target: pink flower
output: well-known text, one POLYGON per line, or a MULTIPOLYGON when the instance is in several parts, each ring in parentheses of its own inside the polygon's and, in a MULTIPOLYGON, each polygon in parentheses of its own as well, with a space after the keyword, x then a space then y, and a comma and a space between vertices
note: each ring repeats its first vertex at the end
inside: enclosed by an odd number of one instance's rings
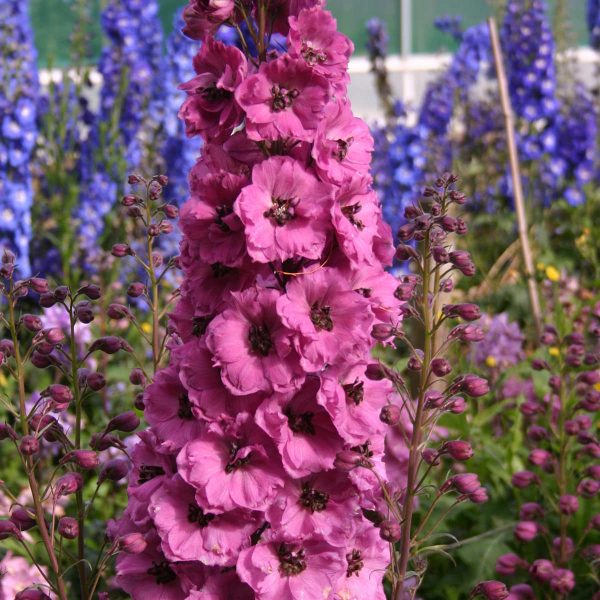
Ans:
POLYGON ((289 18, 298 16, 304 8, 321 7, 325 4, 325 0, 272 0, 271 5, 268 9, 272 12, 274 19, 274 27, 275 31, 285 34, 289 32, 289 18))
POLYGON ((342 442, 327 412, 317 404, 316 397, 319 387, 319 378, 309 377, 300 391, 282 396, 274 396, 265 401, 259 408, 256 415, 256 421, 265 432, 272 438, 281 454, 283 464, 287 472, 294 477, 301 477, 333 467, 336 455, 342 448, 342 442))
POLYGON ((289 331, 282 323, 275 309, 279 293, 275 290, 250 288, 237 294, 231 294, 232 304, 231 308, 225 310, 212 321, 208 327, 206 341, 207 346, 213 354, 215 365, 220 367, 223 382, 233 394, 244 395, 260 391, 269 392, 274 390, 280 392, 299 387, 304 377, 299 368, 298 357, 291 345, 289 331))
POLYGON ((235 4, 234 0, 190 0, 189 4, 185 8, 183 14, 186 25, 183 30, 184 34, 193 39, 203 39, 215 33, 220 25, 233 15, 235 4))
POLYGON ((366 364, 358 363, 352 366, 342 365, 325 371, 317 398, 319 404, 326 409, 339 434, 345 441, 354 445, 365 443, 372 435, 377 434, 381 435, 385 433, 386 425, 380 421, 379 415, 382 408, 386 404, 393 391, 388 380, 372 381, 365 376, 366 364))
POLYGON ((274 539, 267 543, 262 543, 242 551, 238 560, 237 569, 240 578, 253 588, 257 598, 264 600, 280 600, 284 599, 294 600, 321 599, 326 600, 331 597, 331 592, 339 577, 346 567, 341 551, 318 539, 297 543, 290 543, 274 539))
POLYGON ((323 253, 326 243, 330 222, 329 212, 332 202, 330 187, 321 183, 298 162, 288 157, 273 157, 254 167, 252 175, 252 184, 243 189, 235 205, 234 209, 244 225, 247 239, 248 252, 254 260, 265 263, 299 257, 311 259, 319 259, 323 253))
POLYGON ((319 121, 330 96, 329 83, 325 78, 315 73, 303 60, 295 59, 286 54, 270 62, 262 63, 257 74, 249 76, 237 89, 236 94, 237 103, 246 111, 246 131, 249 138, 258 141, 291 138, 301 140, 312 141, 319 121))
POLYGON ((376 528, 363 520, 354 537, 347 546, 346 559, 346 573, 337 584, 335 598, 341 600, 362 600, 366 597, 370 600, 386 600, 382 582, 387 566, 390 561, 390 553, 389 544, 382 540, 376 528))
POLYGON ((283 473, 267 437, 250 419, 248 414, 240 414, 234 423, 219 425, 209 425, 206 431, 195 440, 188 443, 181 451, 177 458, 178 471, 185 481, 197 489, 198 496, 208 508, 223 511, 241 508, 252 510, 263 510, 268 506, 283 485, 283 473))
POLYGON ((245 57, 237 48, 225 45, 211 38, 205 42, 194 60, 194 67, 198 75, 179 87, 189 95, 180 110, 179 115, 185 122, 187 136, 202 135, 206 140, 222 141, 228 138, 232 131, 240 122, 242 114, 233 94, 247 74, 247 65, 245 57))
MULTIPOLYGON (((13 555, 11 551, 7 551, 0 561, 0 599, 5 600, 14 599, 17 593, 31 586, 41 586, 45 587, 47 585, 42 575, 35 566, 31 565, 22 557, 13 555)), ((44 573, 47 571, 43 567, 44 573)))
POLYGON ((323 10, 319 7, 305 9, 300 11, 297 17, 290 17, 289 46, 289 55, 301 59, 316 72, 334 83, 343 92, 343 84, 348 80, 347 69, 349 58, 353 51, 353 44, 347 37, 337 31, 337 24, 331 13, 323 10))
POLYGON ((301 366, 308 371, 318 372, 327 365, 332 365, 350 360, 350 356, 361 357, 369 347, 369 334, 373 319, 368 302, 349 287, 347 283, 335 269, 322 268, 304 275, 297 277, 287 285, 286 294, 280 297, 277 303, 277 309, 285 325, 295 333, 294 343, 301 358, 301 366))
POLYGON ((160 440, 165 442, 168 448, 179 449, 188 441, 195 438, 203 429, 203 423, 197 419, 194 408, 189 399, 188 391, 182 384, 176 368, 171 366, 157 373, 152 384, 147 387, 144 394, 144 413, 146 420, 160 440))
POLYGON ((200 561, 207 565, 218 565, 229 566, 234 565, 239 551, 250 544, 250 536, 258 527, 257 520, 240 510, 225 513, 211 512, 198 504, 194 488, 186 484, 179 476, 176 476, 156 491, 152 497, 149 509, 162 542, 162 547, 166 557, 173 561, 200 561))
POLYGON ((220 570, 208 576, 205 583, 201 589, 192 591, 186 600, 254 600, 255 597, 250 587, 241 581, 235 571, 220 571, 220 570))
POLYGON ((324 180, 340 185, 358 174, 367 174, 369 167, 374 144, 368 128, 365 122, 354 116, 349 105, 341 100, 327 106, 325 116, 318 125, 312 154, 319 174, 324 180))
POLYGON ((332 472, 323 472, 319 474, 289 483, 266 513, 267 519, 273 529, 280 531, 284 539, 298 541, 317 536, 336 546, 345 546, 348 539, 352 537, 361 513, 357 500, 357 494, 344 474, 332 472))
POLYGON ((192 197, 182 208, 180 218, 180 226, 183 233, 195 243, 200 258, 207 263, 220 263, 226 266, 240 266, 245 250, 245 240, 242 223, 239 218, 233 211, 233 204, 242 189, 247 183, 246 177, 221 171, 215 174, 207 174, 192 186, 192 197))

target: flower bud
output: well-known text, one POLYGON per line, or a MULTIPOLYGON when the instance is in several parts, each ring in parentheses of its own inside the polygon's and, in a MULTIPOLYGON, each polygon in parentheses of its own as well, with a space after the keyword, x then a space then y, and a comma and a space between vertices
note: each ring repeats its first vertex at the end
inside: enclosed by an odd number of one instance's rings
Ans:
POLYGON ((36 454, 39 450, 39 441, 35 435, 26 435, 21 438, 19 446, 20 451, 23 455, 28 456, 32 456, 36 454))
POLYGON ((395 334, 395 328, 391 324, 381 323, 376 323, 371 330, 371 334, 374 339, 381 342, 385 342, 395 334))
POLYGON ((119 243, 112 246, 111 254, 117 258, 121 258, 130 255, 134 255, 133 251, 128 244, 119 243))
POLYGON ((587 498, 591 498, 597 495, 600 490, 600 481, 589 479, 583 479, 577 487, 577 493, 587 498))
POLYGON ((146 410, 145 409, 144 392, 139 392, 141 393, 136 394, 134 401, 134 406, 137 410, 142 411, 146 410))
POLYGON ((529 502, 521 505, 520 511, 519 515, 521 520, 525 521, 529 521, 534 520, 538 518, 543 518, 544 514, 544 511, 540 504, 533 502, 529 502))
POLYGON ((118 541, 118 546, 121 551, 130 554, 140 554, 146 549, 147 543, 144 537, 141 533, 135 532, 121 536, 118 541))
POLYGON ((445 264, 450 261, 450 257, 449 253, 445 247, 441 246, 434 246, 431 250, 432 255, 435 262, 439 264, 445 264))
POLYGON ((119 431, 129 433, 135 431, 138 427, 141 421, 133 411, 127 411, 120 414, 110 420, 105 429, 105 433, 108 433, 112 431, 119 431))
POLYGON ((73 399, 73 394, 69 387, 61 384, 52 384, 40 393, 42 397, 48 397, 51 403, 52 410, 61 411, 66 410, 73 399))
POLYGON ((456 229, 456 218, 449 215, 444 215, 439 221, 440 226, 447 232, 454 232, 456 229))
POLYGON ((48 281, 46 279, 35 277, 29 278, 29 287, 37 293, 40 294, 48 293, 49 289, 48 281))
POLYGON ((61 460, 61 464, 72 462, 76 464, 81 468, 87 470, 95 469, 99 464, 99 458, 96 452, 92 450, 79 449, 68 452, 61 460))
POLYGON ((524 542, 528 542, 534 540, 538 533, 538 526, 536 522, 532 521, 520 521, 516 526, 514 530, 514 534, 517 539, 524 542))
POLYGON ((70 517, 62 517, 58 523, 58 533, 66 539, 74 539, 78 537, 79 533, 79 527, 77 519, 70 517))
POLYGON ((37 523, 34 515, 33 511, 29 510, 26 508, 19 506, 15 506, 11 512, 10 519, 17 527, 21 531, 27 531, 35 527, 37 523))
POLYGON ((166 217, 170 219, 175 219, 177 218, 179 214, 179 210, 177 206, 170 204, 165 204, 162 208, 162 210, 166 217))
POLYGON ((382 408, 380 414, 380 420, 384 423, 388 425, 393 426, 397 425, 400 421, 401 415, 401 410, 399 406, 391 404, 388 404, 382 408))
POLYGON ((21 317, 21 321, 24 327, 29 331, 35 333, 40 332, 43 328, 43 324, 41 319, 38 315, 26 314, 21 317))
POLYGON ((114 354, 120 350, 124 350, 128 352, 132 352, 131 346, 126 341, 119 337, 115 336, 108 336, 99 338, 92 343, 89 349, 89 353, 98 350, 107 354, 114 354))
POLYGON ((569 537, 564 538, 564 540, 558 536, 553 539, 552 544, 553 551, 555 559, 558 561, 563 552, 569 561, 574 555, 575 551, 575 545, 573 539, 569 537))
POLYGON ((462 494, 469 494, 474 492, 481 487, 477 474, 467 473, 456 475, 451 478, 452 485, 456 490, 462 494))
POLYGON ((579 505, 579 501, 576 495, 565 494, 560 497, 559 502, 559 508, 561 512, 566 515, 572 515, 578 511, 579 505))
POLYGON ((499 557, 496 562, 496 572, 503 576, 514 575, 518 569, 528 569, 528 563, 517 555, 513 553, 507 553, 499 557))
POLYGON ((85 284, 79 288, 78 293, 86 296, 91 300, 98 300, 101 296, 101 290, 99 286, 95 284, 85 284))
POLYGON ((62 476, 56 481, 55 488, 55 493, 57 497, 73 494, 82 488, 83 484, 83 479, 80 473, 71 472, 62 476))
POLYGON ((102 373, 98 372, 92 372, 87 375, 85 380, 87 385, 91 390, 95 391, 99 391, 103 389, 106 385, 106 377, 102 373))
POLYGON ((490 581, 492 580, 479 583, 473 590, 471 593, 471 597, 483 596, 486 600, 505 600, 510 595, 504 583, 497 581, 490 581))
POLYGON ((600 480, 600 465, 590 465, 586 470, 586 474, 595 480, 600 480))
POLYGON ((54 291, 54 295, 57 300, 62 302, 63 301, 69 296, 70 292, 69 288, 67 286, 61 285, 63 286, 58 286, 54 291))
POLYGON ((432 448, 425 448, 422 452, 422 457, 425 463, 430 464, 428 465, 436 466, 440 464, 439 456, 440 456, 439 452, 432 448))
POLYGON ((126 477, 129 471, 129 462, 123 459, 112 459, 105 463, 102 467, 99 474, 98 480, 99 484, 107 479, 111 481, 116 482, 126 477))
POLYGON ((126 207, 130 207, 136 205, 138 201, 138 200, 137 196, 130 194, 124 196, 121 201, 122 206, 126 207))
POLYGON ((139 297, 146 292, 146 286, 140 282, 134 282, 129 285, 127 291, 127 295, 133 298, 139 297))
POLYGON ((380 536, 382 539, 391 543, 394 543, 400 540, 401 534, 401 529, 400 525, 397 521, 391 520, 385 520, 380 523, 379 527, 380 531, 380 536))
POLYGON ((489 499, 489 497, 486 488, 480 487, 476 490, 468 495, 468 499, 473 503, 478 504, 486 503, 489 499))
POLYGON ((19 529, 15 523, 11 520, 1 519, 0 522, 0 540, 4 540, 13 537, 21 540, 21 533, 19 529))
POLYGON ((546 559, 538 559, 534 560, 529 569, 531 576, 536 580, 542 582, 548 582, 552 577, 554 573, 555 568, 552 562, 546 559))
POLYGON ((537 448, 531 451, 528 457, 528 461, 533 465, 542 467, 552 462, 552 457, 551 453, 546 450, 537 448))
POLYGON ((398 239, 404 242, 410 241, 414 237, 415 229, 416 231, 416 226, 414 222, 410 222, 401 226, 398 230, 398 239))
POLYGON ((462 250, 458 250, 450 253, 450 260, 456 267, 460 269, 465 267, 469 265, 472 261, 470 253, 467 251, 462 250))
POLYGON ((51 597, 49 596, 41 590, 36 588, 26 588, 18 593, 14 596, 14 600, 51 600, 51 597))
POLYGON ((54 346, 59 344, 63 342, 65 338, 64 332, 59 328, 50 328, 43 331, 45 341, 50 344, 54 346))
POLYGON ((457 217, 456 220, 456 227, 455 231, 457 235, 465 235, 468 231, 468 227, 463 218, 457 217))
POLYGON ((75 314, 77 318, 81 323, 88 324, 94 320, 94 316, 92 304, 88 301, 83 301, 78 303, 75 307, 75 314))
POLYGON ((522 489, 529 487, 535 483, 539 483, 539 479, 537 475, 531 471, 523 470, 515 473, 512 477, 512 485, 517 488, 522 489))
POLYGON ((122 304, 118 303, 111 303, 108 307, 107 312, 107 316, 112 319, 132 318, 133 316, 131 312, 128 307, 122 304))
POLYGON ((487 380, 471 374, 469 374, 462 377, 459 386, 459 390, 472 397, 480 397, 489 393, 489 386, 487 380))
POLYGON ((16 433, 13 428, 9 425, 5 423, 0 423, 0 441, 7 439, 12 439, 10 440, 16 441, 18 437, 16 433))
POLYGON ((127 180, 129 185, 135 185, 142 182, 143 178, 135 174, 129 174, 127 180))
POLYGON ((436 358, 431 361, 431 369, 434 374, 438 377, 443 377, 447 375, 452 371, 452 367, 448 360, 441 358, 436 358))
POLYGON ((439 391, 430 389, 425 392, 424 399, 424 407, 427 409, 432 409, 439 408, 443 406, 445 400, 445 396, 439 391))
POLYGON ((146 377, 142 369, 138 368, 134 368, 130 373, 129 380, 132 385, 136 385, 145 386, 147 381, 146 377))
POLYGON ((465 411, 466 407, 466 403, 465 399, 460 396, 452 396, 448 401, 447 406, 448 410, 454 414, 461 414, 465 411))
POLYGON ((442 447, 442 452, 446 452, 450 455, 452 459, 459 461, 465 461, 470 459, 474 453, 471 445, 469 442, 460 440, 446 442, 442 447))
POLYGON ((550 586, 553 590, 562 595, 567 594, 575 588, 575 580, 573 572, 567 569, 556 569, 550 581, 550 586))

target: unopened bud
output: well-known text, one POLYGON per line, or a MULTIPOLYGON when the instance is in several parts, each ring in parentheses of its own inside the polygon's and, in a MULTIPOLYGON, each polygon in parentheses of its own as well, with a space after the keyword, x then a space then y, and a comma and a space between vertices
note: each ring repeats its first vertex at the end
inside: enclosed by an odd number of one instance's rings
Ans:
POLYGON ((58 523, 58 533, 66 539, 74 539, 78 537, 79 533, 79 527, 77 519, 70 517, 62 517, 58 523))
POLYGON ((103 465, 100 471, 98 479, 99 483, 108 480, 116 482, 124 478, 129 473, 129 462, 123 459, 112 459, 103 465))
POLYGON ((387 404, 381 409, 380 416, 380 420, 384 423, 391 426, 396 426, 400 422, 401 414, 401 409, 396 405, 391 404, 387 404))
POLYGON ((112 431, 119 431, 128 433, 134 431, 138 428, 140 421, 136 414, 132 411, 127 411, 117 416, 110 420, 105 429, 106 434, 112 431))
POLYGON ((22 437, 20 442, 19 447, 21 453, 26 456, 31 456, 36 454, 39 450, 39 441, 36 436, 32 435, 26 435, 22 437))

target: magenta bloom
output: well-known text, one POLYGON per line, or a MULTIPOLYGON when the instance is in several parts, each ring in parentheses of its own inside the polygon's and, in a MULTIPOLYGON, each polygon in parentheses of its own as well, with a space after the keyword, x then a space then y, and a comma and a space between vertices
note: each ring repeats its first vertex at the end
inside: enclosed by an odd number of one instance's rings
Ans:
POLYGON ((331 591, 337 582, 340 573, 347 569, 340 549, 318 540, 293 543, 273 540, 268 543, 262 543, 241 552, 237 567, 238 575, 255 591, 256 597, 262 600, 277 600, 288 599, 293 600, 326 599, 331 597, 331 591))
POLYGON ((195 438, 203 429, 203 424, 198 419, 189 398, 188 391, 182 384, 175 367, 171 366, 157 373, 152 384, 146 388, 144 396, 144 412, 146 420, 160 440, 165 442, 166 446, 173 449, 179 449, 188 441, 195 438))
POLYGON ((240 266, 245 252, 245 240, 242 223, 239 218, 233 211, 233 205, 241 190, 248 182, 246 177, 222 171, 216 174, 207 174, 192 187, 192 197, 182 208, 180 218, 181 231, 197 246, 199 257, 208 264, 218 263, 228 266, 240 266))
POLYGON ((246 584, 241 582, 235 571, 230 570, 228 571, 216 570, 215 573, 208 575, 204 584, 201 589, 192 591, 186 600, 233 600, 254 600, 255 597, 250 587, 246 584))
POLYGON ((320 119, 330 96, 329 84, 327 80, 313 71, 303 60, 295 59, 286 54, 275 60, 262 64, 257 74, 249 76, 236 90, 236 100, 246 113, 246 131, 249 138, 257 141, 292 138, 300 140, 312 141, 320 119))
POLYGON ((331 190, 328 186, 320 182, 298 162, 288 157, 273 157, 256 166, 252 174, 252 184, 243 189, 234 207, 245 228, 247 240, 248 252, 253 259, 260 262, 282 261, 295 257, 302 257, 310 259, 319 259, 323 253, 327 239, 327 232, 330 227, 329 210, 332 204, 331 190))
POLYGON ((331 13, 323 10, 318 6, 300 11, 297 17, 290 18, 289 45, 289 55, 301 59, 315 72, 331 81, 341 90, 348 79, 347 70, 349 59, 353 51, 353 44, 347 37, 337 31, 337 24, 331 13))
POLYGON ((257 411, 256 419, 261 428, 273 439, 281 454, 283 464, 287 472, 294 477, 302 477, 315 472, 332 468, 337 454, 342 448, 343 442, 337 433, 330 417, 324 409, 316 403, 316 398, 319 387, 319 380, 311 376, 298 393, 291 393, 280 397, 274 396, 264 402, 257 411))
POLYGON ((249 514, 239 510, 224 513, 212 512, 198 504, 194 488, 185 483, 179 476, 175 476, 153 495, 149 508, 159 535, 163 542, 162 546, 166 557, 173 561, 200 561, 207 565, 218 565, 229 566, 234 564, 241 549, 249 545, 251 535, 259 525, 249 514))
POLYGON ((290 332, 282 323, 276 312, 276 303, 279 295, 275 290, 251 288, 237 294, 231 294, 233 306, 222 313, 213 320, 208 327, 206 340, 207 346, 213 354, 215 364, 220 367, 223 382, 233 394, 240 395, 249 394, 260 391, 276 391, 281 392, 299 387, 304 377, 299 368, 297 355, 290 341, 290 332))
POLYGON ((203 39, 215 33, 220 25, 233 15, 235 4, 234 0, 191 0, 184 10, 183 15, 186 24, 183 30, 184 34, 193 39, 203 39))
POLYGON ((294 344, 301 357, 302 367, 308 371, 318 372, 327 365, 335 365, 349 360, 349 355, 362 356, 369 345, 369 334, 373 319, 368 302, 349 287, 347 283, 335 269, 322 268, 309 274, 296 278, 288 284, 285 295, 280 297, 277 303, 277 309, 283 321, 289 329, 295 332, 294 344))
POLYGON ((244 55, 236 48, 210 38, 205 42, 194 60, 194 67, 198 75, 179 87, 187 93, 188 97, 182 106, 179 115, 185 122, 187 136, 201 134, 207 139, 221 141, 226 139, 241 120, 242 112, 234 97, 234 91, 247 74, 247 64, 244 55))
POLYGON ((358 174, 364 174, 368 172, 374 145, 373 139, 365 122, 354 116, 349 105, 340 100, 329 105, 325 112, 325 118, 319 123, 316 133, 313 154, 319 174, 325 180, 340 185, 358 174))
POLYGON ((283 485, 283 472, 273 448, 265 434, 249 420, 249 414, 239 414, 237 420, 222 427, 216 424, 209 426, 206 431, 195 440, 190 442, 182 449, 177 458, 178 471, 185 481, 196 488, 198 496, 208 508, 220 511, 229 511, 238 508, 253 510, 260 510, 266 508, 283 485))

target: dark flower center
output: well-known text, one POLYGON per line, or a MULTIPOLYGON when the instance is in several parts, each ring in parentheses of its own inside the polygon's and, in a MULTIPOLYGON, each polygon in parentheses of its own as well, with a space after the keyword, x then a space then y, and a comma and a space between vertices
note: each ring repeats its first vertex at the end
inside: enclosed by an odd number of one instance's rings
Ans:
POLYGON ((192 318, 192 333, 195 337, 199 337, 203 335, 206 331, 208 325, 212 319, 212 316, 196 316, 192 318))
POLYGON ((351 205, 345 206, 341 208, 342 214, 358 229, 362 231, 365 227, 363 222, 359 219, 356 218, 356 216, 360 211, 362 207, 359 203, 356 203, 351 205))
POLYGON ((138 484, 143 484, 151 480, 156 477, 166 474, 162 467, 158 466, 142 465, 139 468, 138 484))
POLYGON ((350 577, 354 575, 358 576, 364 565, 362 558, 361 551, 357 549, 353 549, 352 551, 346 554, 346 559, 348 564, 346 576, 350 577))
POLYGON ((241 447, 237 442, 233 442, 230 449, 230 459, 225 468, 225 472, 228 474, 249 464, 251 459, 251 452, 246 456, 241 458, 237 458, 237 454, 241 447))
POLYGON ((297 434, 302 433, 310 435, 315 435, 315 429, 312 420, 314 416, 314 412, 307 412, 299 414, 293 414, 290 409, 287 409, 283 412, 288 419, 288 425, 292 432, 297 434))
POLYGON ((319 491, 310 487, 308 484, 304 483, 302 487, 302 491, 298 502, 304 507, 311 511, 311 513, 320 512, 326 510, 329 497, 327 493, 319 491))
POLYGON ((327 306, 319 306, 318 304, 314 304, 311 309, 310 317, 313 324, 317 329, 321 330, 332 331, 333 327, 333 322, 331 316, 331 307, 327 306))
POLYGON ((370 442, 368 441, 363 444, 352 447, 351 448, 352 451, 357 453, 366 458, 370 458, 373 456, 373 452, 370 448, 370 442))
POLYGON ((195 504, 188 504, 188 521, 191 523, 196 523, 200 528, 204 528, 208 526, 210 522, 216 518, 216 515, 209 513, 204 513, 203 509, 195 504))
POLYGON ((168 562, 164 561, 160 563, 156 563, 153 561, 153 566, 147 570, 147 574, 155 578, 156 584, 167 584, 172 582, 177 579, 177 575, 171 568, 168 562))
POLYGON ((192 410, 192 406, 189 400, 188 392, 182 392, 179 397, 179 408, 177 414, 179 418, 186 420, 190 420, 194 418, 192 410))
POLYGON ((280 112, 290 107, 294 99, 299 96, 299 91, 295 89, 288 90, 287 88, 274 84, 271 89, 272 101, 271 103, 273 112, 280 112))
POLYGON ((278 226, 283 226, 295 218, 295 211, 294 213, 295 204, 294 199, 276 198, 272 198, 272 204, 271 208, 263 213, 263 217, 273 219, 278 226))
POLYGON ((356 291, 364 297, 366 298, 370 298, 372 295, 372 288, 358 288, 356 291))
POLYGON ((273 343, 270 337, 270 333, 266 327, 252 324, 248 334, 248 338, 253 354, 265 357, 269 355, 273 347, 273 343))
POLYGON ((357 378, 354 382, 350 384, 346 384, 342 386, 344 390, 346 397, 347 402, 351 401, 357 406, 363 401, 364 397, 364 383, 357 378))
POLYGON ((216 207, 215 212, 216 212, 216 216, 214 220, 215 224, 225 233, 231 231, 230 227, 223 221, 223 218, 229 215, 233 212, 231 207, 225 205, 221 205, 216 207))
POLYGON ((323 50, 311 47, 304 41, 302 45, 301 53, 306 62, 313 65, 319 63, 324 63, 327 59, 327 54, 323 50))
POLYGON ((346 157, 351 146, 353 142, 353 137, 350 137, 346 139, 340 139, 336 140, 337 145, 337 149, 333 150, 333 155, 339 162, 343 161, 346 157))
POLYGON ((231 97, 233 92, 217 87, 214 83, 209 86, 203 88, 199 88, 198 92, 206 99, 211 102, 215 102, 223 100, 231 97))
POLYGON ((223 277, 233 272, 233 269, 222 264, 222 263, 217 262, 210 265, 214 277, 217 278, 223 277))
POLYGON ((281 544, 278 549, 279 567, 280 574, 284 576, 294 576, 299 574, 307 568, 304 549, 294 550, 287 545, 281 544))

